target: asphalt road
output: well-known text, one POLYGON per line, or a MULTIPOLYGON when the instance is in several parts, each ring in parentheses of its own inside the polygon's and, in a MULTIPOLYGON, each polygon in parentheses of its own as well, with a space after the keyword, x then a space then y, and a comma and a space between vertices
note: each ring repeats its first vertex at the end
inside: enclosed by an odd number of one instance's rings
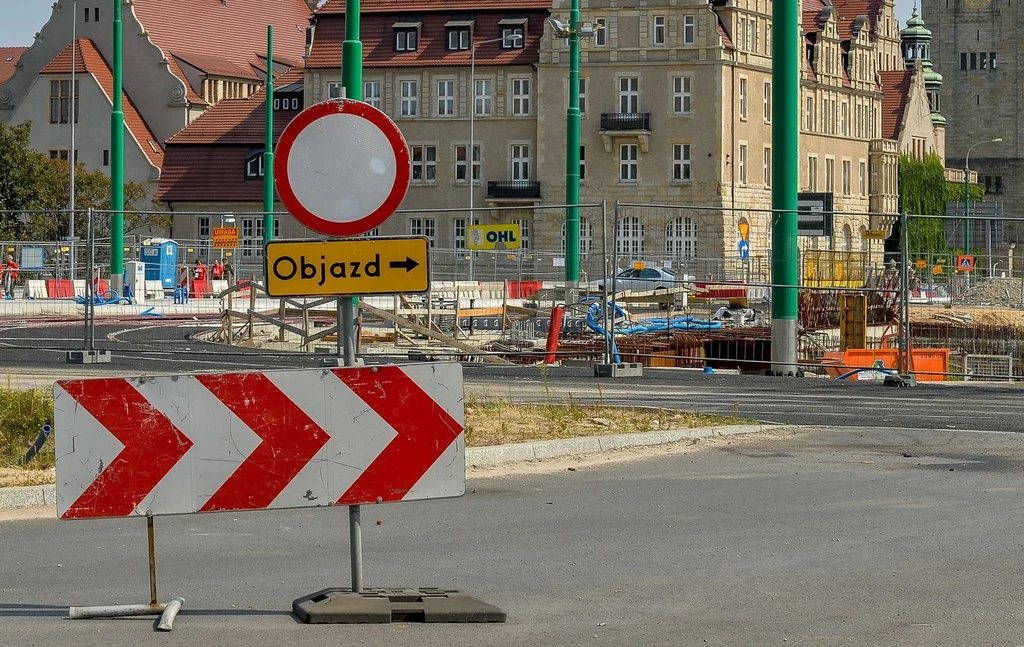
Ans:
POLYGON ((172 641, 179 646, 247 647, 291 645, 443 646, 744 645, 1012 646, 1024 644, 1020 593, 1024 440, 1019 435, 868 429, 785 432, 774 438, 720 439, 714 448, 662 450, 644 459, 581 465, 577 469, 471 479, 467 496, 455 500, 364 508, 367 585, 455 587, 477 595, 510 613, 506 625, 305 626, 288 615, 292 599, 328 586, 348 583, 346 517, 342 509, 203 515, 156 519, 161 596, 184 595, 187 604, 170 637, 153 636, 152 620, 66 621, 67 605, 142 603, 148 599, 145 528, 143 519, 66 522, 37 520, 0 523, 5 556, 0 561, 0 643, 4 645, 68 645, 104 647, 172 641))
MULTIPOLYGON (((768 422, 808 425, 867 425, 881 427, 946 428, 1017 432, 1024 428, 1021 386, 969 384, 922 384, 914 389, 897 389, 876 384, 803 378, 780 378, 750 375, 707 375, 694 371, 649 368, 640 379, 595 379, 587 368, 497 367, 470 363, 464 368, 469 395, 513 399, 586 401, 622 405, 645 405, 720 413, 768 422)), ((193 333, 217 324, 211 321, 131 321, 99 324, 96 332, 98 347, 112 350, 114 363, 85 367, 89 374, 138 375, 203 371, 321 367, 324 356, 283 352, 264 352, 243 348, 231 348, 190 340, 193 333)), ((84 368, 65 364, 65 349, 80 348, 81 326, 64 324, 14 323, 0 324, 0 373, 13 376, 37 374, 49 379, 82 373, 84 368)), ((373 361, 400 361, 398 357, 369 359, 373 361)))

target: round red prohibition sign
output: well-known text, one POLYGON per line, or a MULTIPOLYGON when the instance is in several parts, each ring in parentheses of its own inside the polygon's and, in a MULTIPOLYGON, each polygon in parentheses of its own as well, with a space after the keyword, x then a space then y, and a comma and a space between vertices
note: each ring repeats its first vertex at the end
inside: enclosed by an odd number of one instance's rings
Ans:
POLYGON ((336 236, 355 236, 369 231, 380 225, 397 210, 409 188, 411 171, 410 152, 406 140, 394 122, 383 112, 365 103, 351 100, 331 100, 314 105, 298 114, 286 127, 278 142, 274 164, 275 186, 282 203, 300 223, 319 233, 336 236))

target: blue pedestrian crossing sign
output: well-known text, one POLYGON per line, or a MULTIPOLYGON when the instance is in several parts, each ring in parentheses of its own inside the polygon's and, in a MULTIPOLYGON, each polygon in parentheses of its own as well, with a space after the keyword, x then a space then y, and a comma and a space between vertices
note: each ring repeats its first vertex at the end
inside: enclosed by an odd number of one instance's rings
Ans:
POLYGON ((750 247, 750 243, 746 240, 741 240, 738 244, 738 253, 740 260, 746 261, 749 257, 750 247))

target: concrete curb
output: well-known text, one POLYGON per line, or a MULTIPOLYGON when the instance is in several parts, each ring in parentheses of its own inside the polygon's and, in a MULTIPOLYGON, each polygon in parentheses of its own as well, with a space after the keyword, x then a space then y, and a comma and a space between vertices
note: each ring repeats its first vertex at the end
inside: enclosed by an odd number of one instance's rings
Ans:
MULTIPOLYGON (((466 464, 472 467, 491 467, 522 462, 599 453, 627 448, 663 445, 678 442, 683 440, 754 433, 759 432, 774 425, 737 425, 733 426, 713 427, 588 437, 474 448, 466 449, 466 464)), ((0 488, 0 510, 52 506, 56 505, 55 485, 0 488)))
POLYGON ((648 432, 533 442, 488 447, 468 448, 466 452, 466 464, 471 467, 491 467, 521 462, 590 454, 636 447, 656 446, 678 442, 683 440, 754 433, 762 431, 776 425, 736 425, 729 426, 648 432))
POLYGON ((0 510, 9 509, 55 506, 56 502, 55 485, 48 485, 0 488, 0 510))

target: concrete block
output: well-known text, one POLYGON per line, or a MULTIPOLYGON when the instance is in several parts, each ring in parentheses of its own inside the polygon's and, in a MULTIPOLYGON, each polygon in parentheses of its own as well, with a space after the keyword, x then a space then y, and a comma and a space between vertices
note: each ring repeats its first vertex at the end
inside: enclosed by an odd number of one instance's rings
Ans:
MULTIPOLYGON (((48 505, 46 493, 47 490, 54 491, 54 486, 50 485, 48 486, 36 486, 20 487, 0 488, 0 509, 26 508, 33 507, 41 507, 48 505)), ((54 496, 51 501, 55 500, 54 496)))
POLYGON ((610 377, 614 378, 637 377, 641 377, 643 373, 643 368, 642 364, 636 363, 620 363, 616 364, 598 364, 594 366, 594 377, 610 377))
POLYGON ((86 364, 111 363, 111 356, 108 350, 95 350, 91 351, 79 350, 68 351, 66 355, 66 363, 73 364, 86 364))

